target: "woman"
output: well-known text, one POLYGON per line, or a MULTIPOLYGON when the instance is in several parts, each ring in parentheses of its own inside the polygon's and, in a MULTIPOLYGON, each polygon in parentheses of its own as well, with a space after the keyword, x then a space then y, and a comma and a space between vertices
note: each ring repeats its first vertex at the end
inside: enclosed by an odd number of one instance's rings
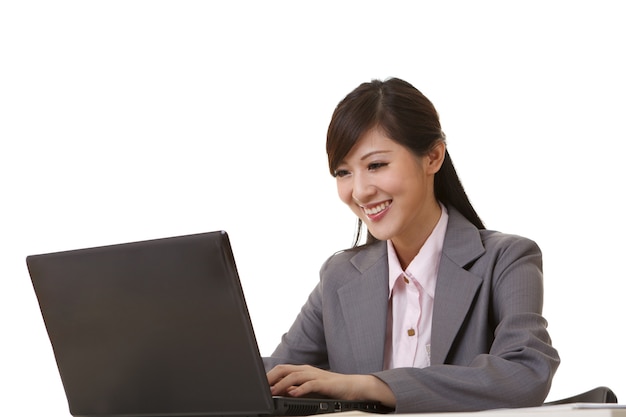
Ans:
POLYGON ((541 252, 535 243, 522 237, 486 230, 467 197, 451 162, 435 108, 416 88, 398 78, 362 84, 337 105, 328 130, 327 147, 330 171, 336 178, 339 198, 351 208, 368 230, 367 244, 331 256, 321 268, 320 281, 272 356, 264 359, 273 395, 321 395, 346 399, 377 400, 399 412, 465 411, 542 405, 560 360, 548 334, 542 312, 543 297, 541 252))

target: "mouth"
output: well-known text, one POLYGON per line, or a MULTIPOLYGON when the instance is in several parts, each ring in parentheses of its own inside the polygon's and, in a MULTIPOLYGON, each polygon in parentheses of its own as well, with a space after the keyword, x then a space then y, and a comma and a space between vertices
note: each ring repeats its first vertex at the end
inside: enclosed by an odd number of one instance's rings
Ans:
POLYGON ((379 203, 378 204, 365 207, 366 206, 360 206, 369 219, 376 220, 380 218, 386 212, 388 208, 391 204, 391 200, 387 200, 387 201, 379 203))

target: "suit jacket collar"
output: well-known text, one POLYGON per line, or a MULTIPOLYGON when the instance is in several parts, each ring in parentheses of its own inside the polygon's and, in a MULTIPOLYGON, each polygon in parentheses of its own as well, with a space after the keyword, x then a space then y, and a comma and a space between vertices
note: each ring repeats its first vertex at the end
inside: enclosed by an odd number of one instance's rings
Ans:
POLYGON ((473 261, 484 254, 485 250, 482 241, 479 230, 468 220, 464 217, 453 207, 448 208, 449 214, 448 226, 443 248, 443 253, 453 262, 460 267, 463 268, 473 261))
MULTIPOLYGON (((483 279, 470 273, 465 268, 485 252, 478 229, 453 208, 448 206, 449 218, 437 280, 433 318, 433 330, 431 342, 431 365, 444 363, 456 336, 470 308, 475 295, 483 279)), ((351 262, 361 275, 360 279, 353 280, 338 290, 341 307, 347 323, 362 323, 348 327, 351 342, 356 361, 360 366, 359 372, 368 373, 382 370, 384 357, 388 301, 388 271, 387 248, 385 242, 377 242, 359 251, 351 258, 351 262)))
POLYGON ((465 319, 468 314, 475 296, 482 283, 482 277, 472 274, 467 270, 474 261, 486 252, 478 229, 458 212, 453 208, 449 208, 449 221, 440 262, 435 295, 431 341, 431 365, 443 364, 465 319))

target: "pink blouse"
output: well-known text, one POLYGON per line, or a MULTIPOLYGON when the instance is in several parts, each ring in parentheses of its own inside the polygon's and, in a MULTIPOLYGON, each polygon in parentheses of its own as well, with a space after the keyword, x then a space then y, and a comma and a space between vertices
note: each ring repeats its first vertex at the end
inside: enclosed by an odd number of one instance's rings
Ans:
POLYGON ((384 369, 389 369, 403 367, 413 367, 422 368, 430 365, 430 348, 433 306, 437 276, 448 220, 447 209, 442 205, 442 214, 437 224, 419 252, 403 272, 391 240, 387 241, 389 270, 389 303, 385 352, 384 369))

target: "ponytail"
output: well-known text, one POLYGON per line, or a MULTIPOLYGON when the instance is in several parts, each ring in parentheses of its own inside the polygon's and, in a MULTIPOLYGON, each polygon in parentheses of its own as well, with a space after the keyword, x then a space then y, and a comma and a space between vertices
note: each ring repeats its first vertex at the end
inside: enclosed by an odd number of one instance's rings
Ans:
POLYGON ((475 226, 479 229, 485 229, 484 225, 471 203, 457 174, 448 151, 446 149, 444 160, 439 172, 435 175, 434 182, 434 190, 436 199, 447 206, 453 207, 475 226))

